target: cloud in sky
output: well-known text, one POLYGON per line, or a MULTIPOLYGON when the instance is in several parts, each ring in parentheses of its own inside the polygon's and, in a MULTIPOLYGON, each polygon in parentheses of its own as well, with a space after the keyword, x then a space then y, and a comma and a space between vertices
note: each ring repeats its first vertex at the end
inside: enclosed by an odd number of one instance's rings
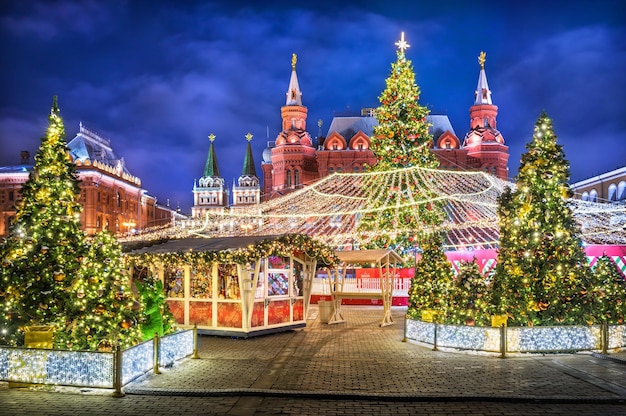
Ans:
POLYGON ((469 128, 469 111, 478 75, 477 54, 487 50, 486 70, 495 105, 499 106, 498 126, 510 148, 511 177, 517 173, 519 159, 541 109, 548 112, 572 165, 572 179, 579 180, 626 164, 626 110, 623 97, 626 86, 626 26, 618 3, 606 1, 582 2, 567 8, 531 1, 523 6, 484 1, 479 6, 447 1, 445 6, 367 2, 317 2, 294 7, 287 2, 70 1, 11 1, 0 4, 0 37, 3 47, 0 71, 0 165, 18 162, 21 149, 34 154, 45 128, 52 95, 58 95, 69 141, 77 133, 79 121, 109 140, 117 155, 124 157, 131 173, 140 177, 145 188, 162 202, 168 199, 187 211, 192 203, 193 181, 201 176, 209 145, 207 136, 214 132, 221 173, 229 184, 241 174, 247 132, 253 133, 254 157, 258 167, 267 140, 274 140, 280 129, 280 106, 284 104, 291 68, 291 53, 298 53, 298 76, 308 114, 308 131, 318 136, 317 120, 322 119, 324 135, 335 113, 376 106, 395 56, 395 43, 403 30, 411 47, 406 54, 413 62, 421 92, 420 102, 448 115, 458 136, 462 138, 469 128))

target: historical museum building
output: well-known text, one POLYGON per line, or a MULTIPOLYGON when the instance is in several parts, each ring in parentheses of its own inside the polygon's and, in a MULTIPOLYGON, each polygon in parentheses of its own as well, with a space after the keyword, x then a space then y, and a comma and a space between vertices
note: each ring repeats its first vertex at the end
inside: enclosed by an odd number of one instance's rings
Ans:
POLYGON ((619 204, 626 204, 626 166, 620 168, 571 184, 570 188, 573 192, 575 198, 580 199, 584 201, 619 204))
MULTIPOLYGON (((116 234, 129 234, 138 232, 146 228, 170 223, 176 214, 173 210, 157 204, 156 198, 148 194, 141 187, 141 181, 129 172, 123 159, 116 156, 111 147, 110 141, 87 129, 80 123, 78 135, 67 144, 70 154, 76 166, 77 175, 80 180, 80 202, 83 208, 81 215, 81 227, 89 236, 106 229, 116 234)), ((16 204, 20 197, 20 189, 27 180, 34 167, 28 152, 22 151, 20 165, 0 167, 0 235, 8 235, 9 226, 16 213, 16 204)))
MULTIPOLYGON (((369 165, 375 164, 376 160, 370 148, 370 138, 377 123, 373 109, 362 110, 361 116, 334 117, 326 137, 320 137, 316 147, 306 129, 307 108, 303 104, 296 71, 295 54, 292 60, 292 71, 286 95, 286 103, 281 109, 282 129, 274 142, 270 142, 263 154, 262 166, 263 176, 263 199, 267 200, 295 190, 329 174, 345 172, 361 172, 369 165)), ((480 68, 478 83, 474 96, 474 103, 470 108, 470 130, 460 141, 446 115, 429 115, 428 119, 433 137, 433 152, 437 155, 442 169, 483 170, 502 179, 508 179, 508 149, 501 134, 496 128, 498 107, 493 104, 484 66, 486 54, 482 53, 479 58, 480 68)))
MULTIPOLYGON (((289 193, 333 173, 352 172, 361 172, 377 162, 370 148, 370 138, 377 123, 373 109, 364 109, 359 116, 337 116, 333 118, 326 136, 313 139, 307 129, 307 109, 304 105, 296 71, 296 54, 292 58, 292 70, 286 94, 286 103, 281 108, 282 129, 274 141, 270 141, 263 153, 261 165, 263 181, 261 188, 255 169, 250 145, 251 135, 247 135, 248 143, 242 175, 232 187, 232 206, 229 202, 229 191, 226 183, 219 173, 217 158, 213 144, 216 136, 210 135, 211 142, 203 176, 193 186, 194 201, 192 217, 203 216, 208 210, 221 210, 255 204, 289 193)), ((486 54, 482 53, 479 58, 480 69, 477 87, 474 94, 474 104, 469 108, 470 128, 463 140, 459 139, 446 115, 429 115, 427 119, 432 126, 430 131, 433 136, 432 150, 437 155, 442 169, 463 170, 482 170, 506 180, 508 176, 508 148, 501 133, 496 128, 498 107, 493 104, 484 66, 486 54)))

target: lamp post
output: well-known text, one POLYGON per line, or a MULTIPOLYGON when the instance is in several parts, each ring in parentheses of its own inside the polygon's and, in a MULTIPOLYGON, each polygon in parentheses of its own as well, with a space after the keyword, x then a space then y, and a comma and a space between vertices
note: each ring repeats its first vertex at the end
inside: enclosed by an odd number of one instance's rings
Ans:
POLYGON ((129 238, 131 234, 131 228, 135 226, 136 225, 134 221, 130 220, 121 224, 126 227, 127 227, 127 234, 129 238))

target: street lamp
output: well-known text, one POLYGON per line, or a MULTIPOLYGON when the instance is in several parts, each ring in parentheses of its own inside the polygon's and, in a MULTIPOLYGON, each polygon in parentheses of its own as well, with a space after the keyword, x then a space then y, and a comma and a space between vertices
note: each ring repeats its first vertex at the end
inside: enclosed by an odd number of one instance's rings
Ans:
POLYGON ((126 227, 127 227, 128 233, 128 237, 130 237, 131 233, 131 229, 136 225, 134 221, 130 220, 121 224, 126 227))

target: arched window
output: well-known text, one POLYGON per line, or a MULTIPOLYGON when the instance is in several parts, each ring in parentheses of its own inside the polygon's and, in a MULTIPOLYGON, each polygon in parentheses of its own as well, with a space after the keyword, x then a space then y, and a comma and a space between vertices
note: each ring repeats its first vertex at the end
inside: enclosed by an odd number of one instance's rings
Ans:
POLYGON ((626 200, 626 181, 622 181, 618 184, 617 189, 617 199, 618 201, 622 201, 626 200))
POLYGON ((586 191, 582 193, 581 199, 584 201, 588 201, 589 199, 589 193, 586 191))
POLYGON ((294 170, 294 185, 295 187, 299 187, 300 185, 300 174, 299 170, 294 170))
POLYGON ((590 191, 589 197, 589 201, 592 202, 597 202, 597 191, 594 189, 590 191))
POLYGON ((608 200, 611 201, 617 201, 617 186, 613 183, 612 185, 611 183, 608 189, 608 200))
POLYGON ((117 206, 120 207, 121 207, 121 195, 119 191, 117 191, 117 196, 116 194, 117 202, 117 206))
POLYGON ((289 168, 286 172, 286 186, 289 187, 292 185, 292 180, 291 171, 289 168))

